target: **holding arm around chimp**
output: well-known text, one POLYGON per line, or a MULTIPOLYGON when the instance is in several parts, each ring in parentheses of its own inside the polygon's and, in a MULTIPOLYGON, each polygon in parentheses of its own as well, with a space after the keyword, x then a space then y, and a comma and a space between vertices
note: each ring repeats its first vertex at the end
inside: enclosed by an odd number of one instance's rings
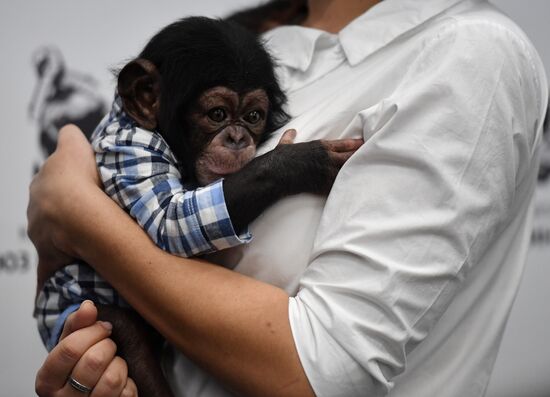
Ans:
MULTIPOLYGON (((115 278, 122 277, 126 282, 114 285, 124 296, 137 287, 145 289, 127 301, 167 338, 238 392, 248 395, 281 396, 306 396, 312 393, 297 356, 288 322, 288 295, 280 289, 254 280, 218 266, 194 259, 177 258, 156 247, 139 226, 105 195, 98 184, 92 152, 82 133, 73 125, 60 130, 58 149, 45 164, 31 185, 31 201, 28 208, 29 234, 38 249, 40 258, 39 275, 50 274, 67 255, 84 258, 91 263, 105 259, 104 265, 115 278), (166 319, 172 324, 188 324, 185 328, 167 326, 166 319), (77 166, 65 167, 74 160, 77 166), (113 240, 106 235, 106 230, 110 230, 113 240), (88 220, 85 225, 81 223, 82 216, 88 220), (69 188, 77 183, 80 189, 69 188)), ((37 381, 64 383, 66 378, 61 381, 58 369, 61 360, 50 353, 52 364, 39 374, 37 381)))

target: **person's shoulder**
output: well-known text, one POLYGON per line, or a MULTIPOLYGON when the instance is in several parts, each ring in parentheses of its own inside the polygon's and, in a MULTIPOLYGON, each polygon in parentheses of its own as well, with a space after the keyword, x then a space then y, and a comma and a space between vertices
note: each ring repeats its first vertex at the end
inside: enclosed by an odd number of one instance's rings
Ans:
POLYGON ((432 63, 451 65, 455 64, 467 67, 471 66, 488 73, 493 73, 497 70, 505 70, 521 75, 526 79, 532 79, 531 88, 547 85, 544 67, 536 50, 527 36, 515 22, 491 4, 485 1, 464 1, 459 3, 460 7, 449 11, 433 19, 421 32, 423 36, 422 45, 419 52, 432 63))
POLYGON ((456 12, 452 12, 436 20, 431 30, 433 40, 443 39, 461 44, 470 44, 471 51, 484 53, 478 55, 490 56, 515 55, 520 58, 513 58, 509 61, 524 60, 538 67, 539 60, 537 52, 530 40, 520 27, 510 18, 490 3, 483 1, 469 1, 470 6, 466 6, 456 12))

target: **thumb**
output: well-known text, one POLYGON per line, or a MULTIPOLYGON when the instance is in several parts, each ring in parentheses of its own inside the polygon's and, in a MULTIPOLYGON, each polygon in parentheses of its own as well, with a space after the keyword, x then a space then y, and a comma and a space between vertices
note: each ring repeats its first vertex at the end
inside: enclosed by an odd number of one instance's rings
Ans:
POLYGON ((61 340, 73 332, 85 327, 93 325, 97 320, 97 309, 92 301, 88 300, 85 300, 76 311, 72 313, 68 316, 64 326, 63 331, 60 337, 60 341, 61 340))
POLYGON ((279 141, 278 145, 291 144, 293 144, 297 134, 297 131, 294 129, 290 129, 285 131, 279 141))
POLYGON ((67 145, 73 149, 77 148, 79 150, 91 150, 89 143, 85 136, 80 128, 72 124, 68 124, 61 128, 59 132, 58 137, 57 144, 58 148, 62 148, 67 145))

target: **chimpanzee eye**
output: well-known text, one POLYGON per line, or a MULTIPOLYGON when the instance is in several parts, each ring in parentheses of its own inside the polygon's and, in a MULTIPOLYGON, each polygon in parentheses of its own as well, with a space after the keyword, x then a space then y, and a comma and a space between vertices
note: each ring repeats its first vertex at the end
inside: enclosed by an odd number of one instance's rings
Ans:
POLYGON ((222 108, 218 107, 210 110, 207 114, 210 119, 215 122, 221 122, 226 119, 227 115, 226 111, 222 108))
POLYGON ((251 124, 255 124, 259 122, 262 118, 262 114, 259 111, 255 110, 254 110, 245 115, 243 119, 247 122, 251 124))

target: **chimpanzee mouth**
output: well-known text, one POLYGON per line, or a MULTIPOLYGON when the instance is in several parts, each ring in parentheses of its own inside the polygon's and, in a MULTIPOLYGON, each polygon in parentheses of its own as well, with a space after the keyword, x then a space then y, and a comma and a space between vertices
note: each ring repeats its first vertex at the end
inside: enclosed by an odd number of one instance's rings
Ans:
POLYGON ((212 164, 209 170, 213 173, 222 176, 228 175, 234 173, 238 171, 246 165, 249 161, 244 161, 235 161, 212 164))
POLYGON ((204 153, 196 162, 195 172, 198 182, 202 185, 208 184, 218 179, 225 177, 238 171, 244 167, 248 162, 254 158, 255 148, 237 151, 217 148, 217 150, 212 150, 204 153))
POLYGON ((231 174, 238 171, 248 163, 254 156, 255 150, 252 146, 248 149, 235 151, 230 149, 221 148, 206 155, 205 158, 206 161, 204 165, 208 168, 210 172, 217 174, 221 176, 231 174))

